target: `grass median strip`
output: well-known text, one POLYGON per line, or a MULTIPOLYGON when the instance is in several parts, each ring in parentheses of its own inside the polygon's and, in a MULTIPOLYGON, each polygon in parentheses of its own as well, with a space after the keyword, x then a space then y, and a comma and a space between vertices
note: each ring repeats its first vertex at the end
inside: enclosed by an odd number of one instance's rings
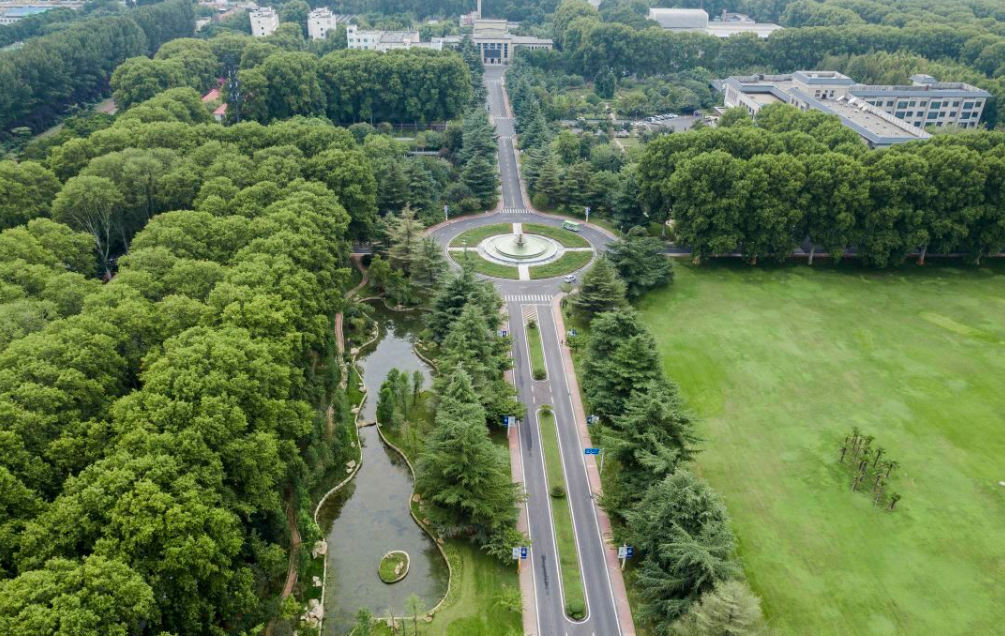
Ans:
POLYGON ((564 471, 561 456, 555 419, 550 407, 545 407, 538 413, 551 502, 552 514, 564 592, 566 614, 573 619, 582 619, 585 615, 585 602, 577 549, 573 526, 570 506, 567 500, 564 471))
POLYGON ((482 241, 492 236, 512 233, 512 224, 506 223, 504 224, 494 224, 480 227, 468 230, 460 234, 451 241, 450 247, 463 247, 466 239, 468 247, 475 247, 482 241))
POLYGON ((539 327, 536 320, 532 320, 527 323, 527 335, 533 379, 539 381, 547 379, 547 373, 539 327))
POLYGON ((580 252, 567 252, 554 262, 530 268, 530 275, 532 279, 541 279, 554 277, 574 272, 588 264, 595 254, 591 251, 582 251, 580 252))
POLYGON ((565 247, 573 248, 590 247, 590 243, 585 239, 572 231, 563 229, 559 227, 536 224, 523 224, 523 231, 528 234, 536 234, 550 238, 558 242, 565 247))

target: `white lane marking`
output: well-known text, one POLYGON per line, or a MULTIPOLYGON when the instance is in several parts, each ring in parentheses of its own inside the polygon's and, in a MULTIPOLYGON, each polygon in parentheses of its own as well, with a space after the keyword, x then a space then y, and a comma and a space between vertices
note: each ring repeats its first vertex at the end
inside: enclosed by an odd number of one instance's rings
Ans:
MULTIPOLYGON (((592 508, 599 543, 603 557, 604 571, 606 575, 612 606, 614 613, 619 636, 623 636, 618 611, 617 601, 614 592, 606 556, 606 546, 601 532, 596 500, 594 498, 592 508)), ((577 444, 580 448, 580 456, 590 492, 591 498, 593 495, 592 487, 590 483, 585 454, 579 441, 579 428, 577 422, 576 426, 577 436, 577 444)), ((575 410, 567 377, 563 371, 562 376, 565 385, 570 407, 575 419, 575 410)), ((553 327, 558 337, 558 324, 553 315, 553 327)), ((584 594, 585 590, 585 575, 584 577, 584 594)), ((562 356, 563 365, 564 367, 564 356, 562 356)))
MULTIPOLYGON (((524 506, 527 522, 527 535, 530 543, 529 550, 531 558, 532 580, 534 591, 535 616, 537 624, 537 633, 541 635, 541 618, 539 606, 537 587, 537 576, 536 559, 534 559, 534 542, 531 527, 531 523, 529 507, 529 497, 525 497, 524 506)), ((524 494, 527 495, 527 482, 525 464, 522 445, 520 427, 517 425, 517 438, 518 450, 520 457, 524 494)))
POLYGON ((519 265, 518 268, 519 280, 523 281, 527 281, 531 280, 529 266, 525 265, 519 265))
POLYGON ((523 232, 522 227, 522 223, 517 222, 513 222, 515 223, 512 223, 512 233, 515 234, 520 234, 523 232))
POLYGON ((549 295, 538 295, 526 294, 524 295, 508 295, 504 296, 504 301, 510 303, 550 303, 553 297, 549 295))

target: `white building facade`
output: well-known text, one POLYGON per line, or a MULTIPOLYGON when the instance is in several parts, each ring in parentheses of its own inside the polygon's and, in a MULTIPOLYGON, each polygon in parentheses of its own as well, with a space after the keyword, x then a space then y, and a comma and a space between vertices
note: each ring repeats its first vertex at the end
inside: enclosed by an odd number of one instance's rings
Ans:
POLYGON ((249 16, 253 37, 265 37, 270 35, 275 32, 279 25, 279 17, 277 12, 271 7, 266 7, 249 12, 249 16))
POLYGON ((855 130, 872 147, 882 147, 931 136, 923 129, 928 126, 940 127, 954 125, 964 128, 973 128, 977 126, 990 93, 965 83, 939 82, 930 76, 913 75, 911 85, 858 85, 849 77, 833 71, 799 71, 784 75, 761 75, 728 78, 720 82, 726 107, 745 107, 753 116, 765 105, 773 103, 787 103, 804 110, 812 109, 839 116, 845 125, 855 130))
POLYGON ((326 38, 328 33, 335 30, 337 21, 335 15, 327 8, 319 8, 310 12, 308 16, 308 31, 309 37, 313 40, 322 40, 326 38))

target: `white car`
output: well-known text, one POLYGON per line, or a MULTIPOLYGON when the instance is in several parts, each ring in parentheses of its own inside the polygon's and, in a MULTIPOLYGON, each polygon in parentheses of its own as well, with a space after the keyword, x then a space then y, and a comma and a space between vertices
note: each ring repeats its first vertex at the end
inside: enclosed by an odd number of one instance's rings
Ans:
POLYGON ((572 274, 571 274, 564 277, 564 282, 568 283, 572 283, 576 281, 577 279, 576 275, 572 274))

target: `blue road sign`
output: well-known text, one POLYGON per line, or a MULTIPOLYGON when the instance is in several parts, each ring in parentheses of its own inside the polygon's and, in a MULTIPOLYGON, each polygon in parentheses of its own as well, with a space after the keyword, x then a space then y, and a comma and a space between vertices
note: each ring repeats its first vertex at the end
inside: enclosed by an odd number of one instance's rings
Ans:
POLYGON ((526 547, 521 547, 520 550, 520 558, 525 560, 528 556, 528 548, 526 547))
POLYGON ((600 449, 598 448, 585 448, 583 452, 587 455, 599 455, 600 453, 600 449))
POLYGON ((634 547, 630 546, 627 546, 626 553, 626 558, 632 558, 634 554, 634 547))

